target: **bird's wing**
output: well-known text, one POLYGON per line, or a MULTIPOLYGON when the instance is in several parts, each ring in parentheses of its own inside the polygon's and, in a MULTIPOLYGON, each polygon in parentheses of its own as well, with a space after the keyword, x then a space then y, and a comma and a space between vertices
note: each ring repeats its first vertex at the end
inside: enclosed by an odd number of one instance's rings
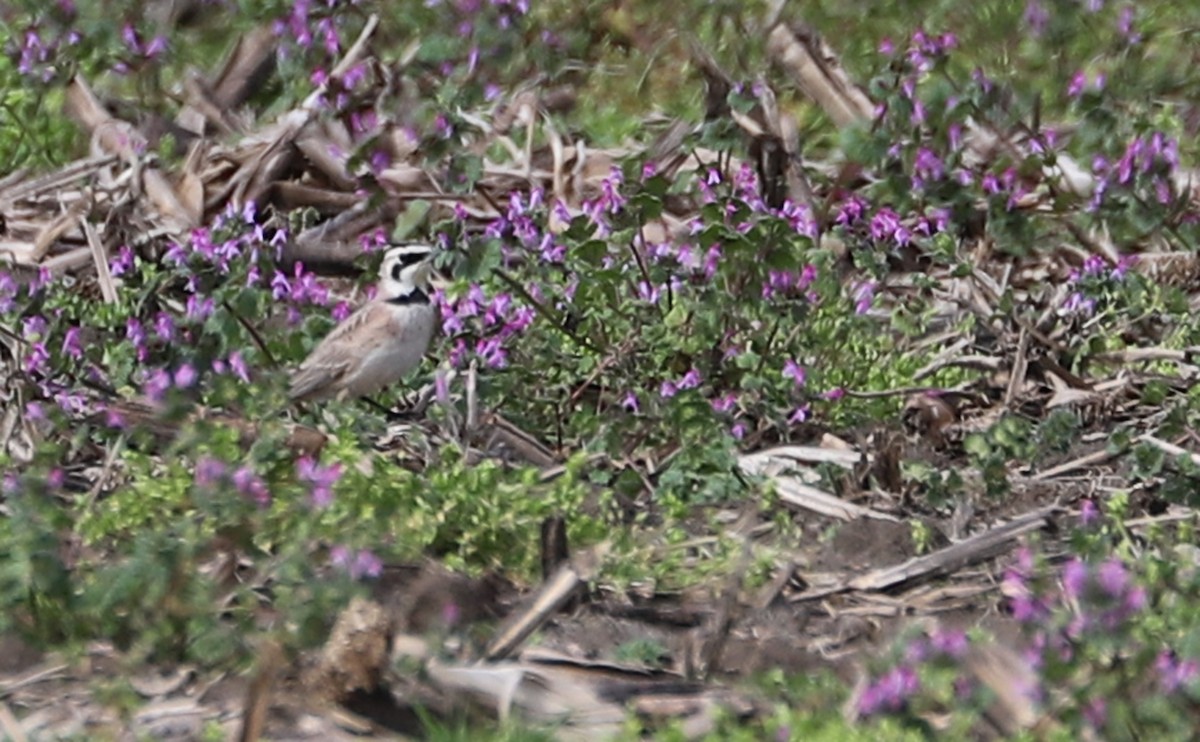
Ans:
POLYGON ((362 306, 343 322, 336 327, 323 339, 293 373, 290 380, 289 397, 293 399, 301 399, 317 393, 350 373, 363 357, 387 340, 390 329, 388 308, 380 302, 373 301, 362 306))

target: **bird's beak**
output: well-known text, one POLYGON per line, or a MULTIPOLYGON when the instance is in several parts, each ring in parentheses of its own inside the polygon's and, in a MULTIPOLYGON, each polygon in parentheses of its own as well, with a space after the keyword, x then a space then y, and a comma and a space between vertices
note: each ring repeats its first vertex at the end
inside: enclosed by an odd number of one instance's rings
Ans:
POLYGON ((420 263, 420 268, 418 276, 420 282, 428 284, 436 288, 440 288, 440 284, 444 283, 440 279, 434 268, 432 257, 420 263))

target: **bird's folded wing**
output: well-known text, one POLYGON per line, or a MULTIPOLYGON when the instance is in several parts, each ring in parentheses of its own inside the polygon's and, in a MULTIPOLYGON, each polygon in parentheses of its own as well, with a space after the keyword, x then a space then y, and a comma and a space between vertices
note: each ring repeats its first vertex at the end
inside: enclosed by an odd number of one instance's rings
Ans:
POLYGON ((329 361, 307 362, 296 370, 291 376, 289 388, 289 398, 294 400, 303 399, 335 383, 346 374, 353 364, 347 359, 340 361, 331 358, 329 361))
POLYGON ((289 398, 300 399, 315 393, 346 375, 365 355, 385 340, 389 329, 389 314, 386 307, 377 302, 371 302, 361 307, 325 337, 292 375, 289 390, 289 398))

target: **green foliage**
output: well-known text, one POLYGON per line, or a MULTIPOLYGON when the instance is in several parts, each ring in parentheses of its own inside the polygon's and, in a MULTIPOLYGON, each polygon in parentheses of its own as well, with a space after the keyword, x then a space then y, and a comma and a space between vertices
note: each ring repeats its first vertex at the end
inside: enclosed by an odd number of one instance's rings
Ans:
POLYGON ((665 658, 669 658, 670 654, 666 646, 660 642, 649 638, 642 638, 628 641, 617 647, 613 654, 614 659, 619 662, 638 667, 657 668, 662 666, 665 658))

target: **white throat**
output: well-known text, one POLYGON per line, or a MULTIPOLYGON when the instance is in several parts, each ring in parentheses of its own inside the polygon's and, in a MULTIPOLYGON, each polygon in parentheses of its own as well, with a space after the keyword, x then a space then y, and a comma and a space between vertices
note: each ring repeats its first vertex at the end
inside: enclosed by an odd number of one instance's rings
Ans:
POLYGON ((410 296, 419 293, 427 293, 428 283, 425 274, 427 267, 423 264, 404 267, 401 271, 399 279, 394 279, 389 275, 385 275, 380 285, 381 293, 384 299, 396 299, 410 296))

